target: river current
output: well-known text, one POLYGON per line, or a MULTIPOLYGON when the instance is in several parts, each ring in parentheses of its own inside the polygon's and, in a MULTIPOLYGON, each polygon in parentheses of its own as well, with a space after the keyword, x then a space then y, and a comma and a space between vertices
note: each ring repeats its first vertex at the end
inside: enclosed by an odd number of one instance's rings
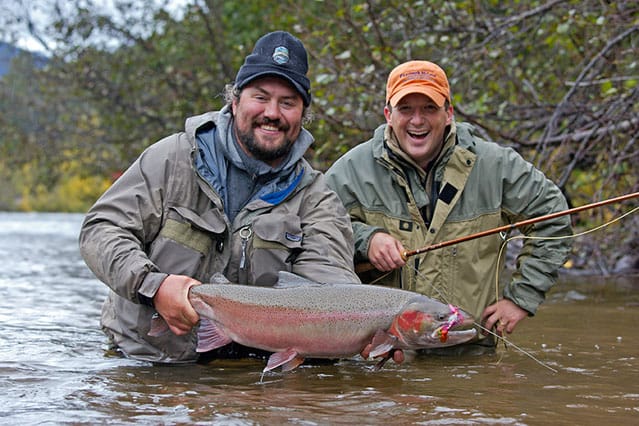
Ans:
POLYGON ((477 356, 420 356, 401 365, 387 363, 381 371, 371 371, 372 364, 356 357, 331 364, 303 365, 290 373, 270 372, 260 381, 264 362, 256 360, 215 361, 207 365, 163 366, 116 357, 107 350, 107 341, 99 327, 100 308, 108 289, 88 271, 78 252, 77 240, 82 214, 0 213, 0 424, 217 424, 240 425, 281 424, 304 425, 347 424, 418 424, 422 425, 481 424, 527 425, 544 424, 636 424, 639 414, 639 276, 600 277, 562 276, 534 318, 525 319, 511 337, 512 345, 500 345, 496 354, 477 356))

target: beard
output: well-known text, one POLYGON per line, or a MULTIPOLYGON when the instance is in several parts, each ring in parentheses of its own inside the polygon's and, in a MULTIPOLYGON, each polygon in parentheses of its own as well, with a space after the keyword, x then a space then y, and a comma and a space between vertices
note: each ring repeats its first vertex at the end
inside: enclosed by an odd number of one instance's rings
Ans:
POLYGON ((254 128, 264 124, 276 126, 285 133, 289 130, 289 126, 282 126, 279 120, 273 120, 265 119, 258 123, 256 123, 247 131, 245 132, 237 128, 237 134, 240 141, 245 148, 254 158, 267 163, 276 160, 283 158, 288 155, 294 142, 286 137, 285 138, 283 144, 274 149, 268 149, 261 146, 255 137, 254 128))

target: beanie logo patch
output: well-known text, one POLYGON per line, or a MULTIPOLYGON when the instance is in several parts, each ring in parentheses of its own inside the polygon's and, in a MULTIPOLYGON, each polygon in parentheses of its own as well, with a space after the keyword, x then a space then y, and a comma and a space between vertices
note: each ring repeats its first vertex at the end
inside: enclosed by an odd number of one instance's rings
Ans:
POLYGON ((278 46, 280 47, 276 47, 272 56, 273 61, 280 65, 287 63, 289 60, 289 51, 286 47, 282 46, 278 46))

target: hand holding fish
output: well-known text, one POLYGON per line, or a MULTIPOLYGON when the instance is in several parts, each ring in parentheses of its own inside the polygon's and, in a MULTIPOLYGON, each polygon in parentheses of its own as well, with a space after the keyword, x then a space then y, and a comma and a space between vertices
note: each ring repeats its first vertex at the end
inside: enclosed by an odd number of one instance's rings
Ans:
MULTIPOLYGON (((377 357, 381 357, 383 361, 388 358, 392 358, 395 363, 400 364, 404 362, 405 358, 403 350, 399 349, 395 349, 380 355, 377 357)), ((373 347, 373 343, 370 343, 361 351, 360 356, 365 359, 368 359, 370 353, 373 347)))
POLYGON ((165 321, 172 332, 177 335, 183 335, 188 333, 199 321, 199 316, 190 303, 188 298, 189 290, 192 286, 201 284, 200 282, 190 277, 181 275, 168 275, 158 289, 153 299, 155 308, 165 321))
POLYGON ((368 253, 369 261, 377 270, 385 272, 404 266, 406 262, 403 253, 405 250, 401 242, 389 234, 382 232, 376 232, 371 238, 369 244, 368 253))
MULTIPOLYGON (((517 324, 529 315, 528 312, 518 306, 513 302, 507 299, 502 299, 486 308, 482 314, 482 323, 487 330, 491 330, 494 326, 498 335, 502 336, 504 332, 509 334, 513 332, 517 324)), ((482 334, 488 334, 485 330, 482 334)))

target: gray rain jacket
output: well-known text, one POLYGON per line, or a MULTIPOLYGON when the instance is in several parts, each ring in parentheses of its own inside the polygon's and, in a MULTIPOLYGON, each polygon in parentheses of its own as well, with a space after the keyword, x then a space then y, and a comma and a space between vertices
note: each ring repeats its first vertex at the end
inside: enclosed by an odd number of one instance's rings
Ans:
POLYGON ((235 158, 228 136, 233 123, 229 110, 226 106, 223 110, 187 119, 185 132, 174 134, 150 146, 103 195, 88 212, 80 233, 80 249, 86 263, 98 278, 107 284, 111 290, 103 306, 101 323, 103 329, 117 347, 130 357, 157 362, 191 362, 197 360, 195 331, 185 336, 175 336, 170 332, 158 337, 147 336, 154 310, 150 302, 164 279, 170 274, 187 275, 206 283, 215 272, 222 272, 232 282, 250 285, 274 285, 278 271, 289 271, 319 282, 360 282, 353 270, 353 237, 349 217, 336 194, 326 186, 323 175, 312 168, 302 156, 313 140, 306 130, 302 131, 284 168, 289 173, 264 184, 273 192, 260 193, 245 205, 231 223, 225 213, 222 199, 214 187, 225 172, 225 155, 235 158), (206 180, 197 170, 202 170, 196 132, 216 126, 219 142, 225 146, 216 148, 216 164, 208 164, 206 180))

